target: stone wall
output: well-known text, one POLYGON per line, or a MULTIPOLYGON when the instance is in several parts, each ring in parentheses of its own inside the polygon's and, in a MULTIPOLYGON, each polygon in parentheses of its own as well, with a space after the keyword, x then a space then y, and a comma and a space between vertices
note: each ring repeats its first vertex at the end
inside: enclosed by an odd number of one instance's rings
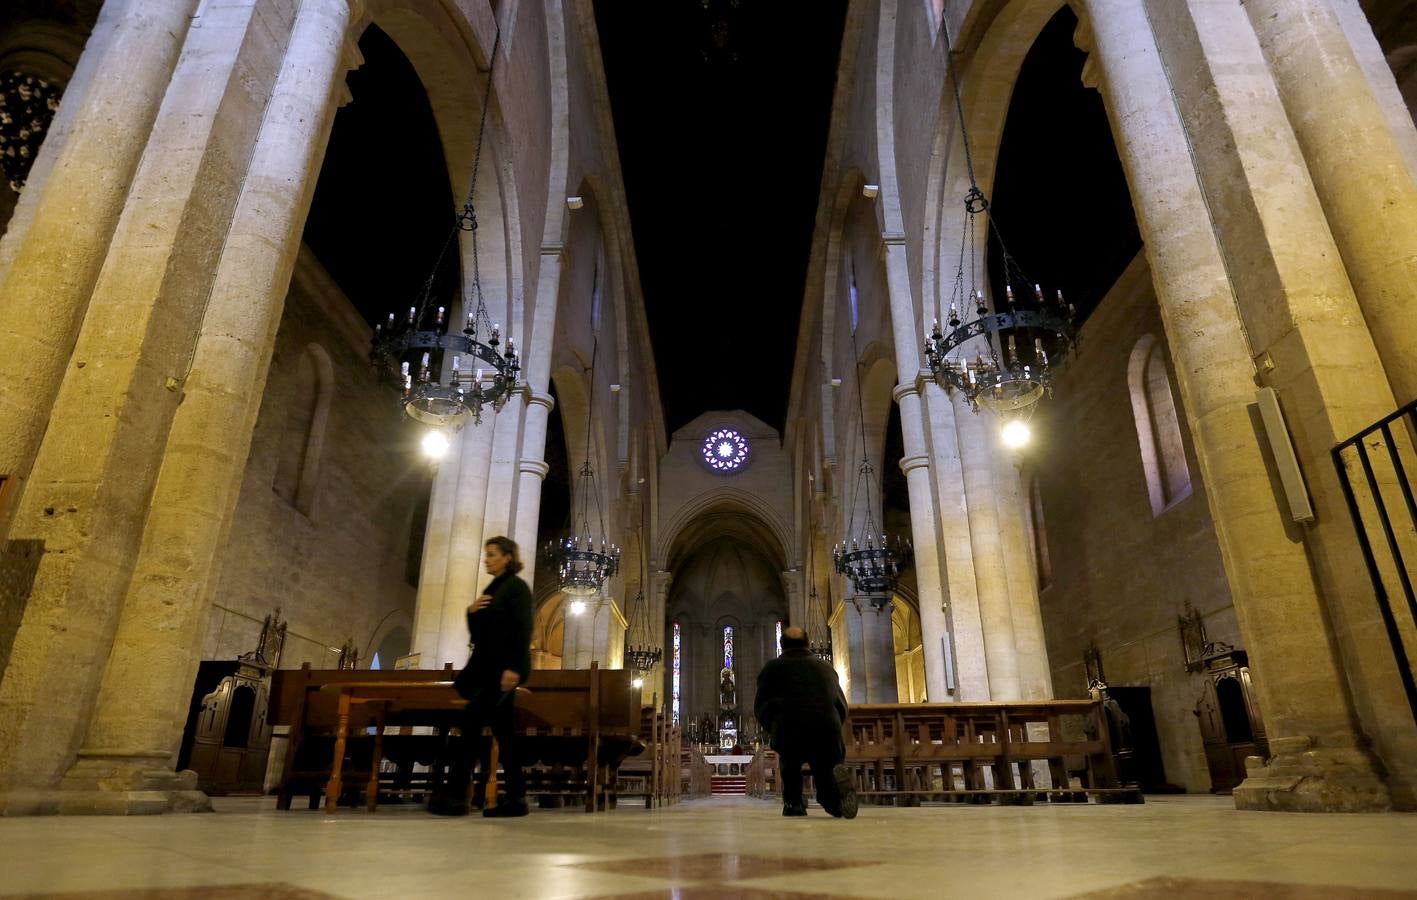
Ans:
POLYGON ((1176 619, 1188 600, 1204 614, 1210 638, 1242 644, 1189 432, 1181 426, 1190 490, 1153 515, 1129 384, 1129 366, 1134 348, 1149 334, 1162 344, 1162 358, 1169 360, 1149 268, 1140 255, 1127 269, 1083 327, 1080 350, 1058 375, 1052 400, 1040 406, 1024 467, 1025 479, 1036 478, 1050 571, 1040 597, 1056 696, 1086 697, 1083 651, 1095 640, 1110 685, 1150 687, 1167 780, 1195 792, 1209 791, 1210 783, 1194 708, 1203 688, 1200 676, 1186 673, 1176 619))
POLYGON ((412 519, 429 491, 429 476, 390 389, 377 384, 366 359, 369 329, 312 254, 303 247, 289 293, 202 652, 203 659, 226 659, 252 648, 263 616, 278 606, 290 627, 282 667, 296 667, 307 661, 318 667, 334 667, 339 647, 352 637, 365 667, 389 629, 410 628, 416 590, 408 579, 412 519), (310 424, 311 374, 319 371, 312 345, 322 348, 330 365, 317 380, 332 376, 322 446, 300 447, 310 424), (295 468, 309 481, 292 484, 288 473, 295 468))

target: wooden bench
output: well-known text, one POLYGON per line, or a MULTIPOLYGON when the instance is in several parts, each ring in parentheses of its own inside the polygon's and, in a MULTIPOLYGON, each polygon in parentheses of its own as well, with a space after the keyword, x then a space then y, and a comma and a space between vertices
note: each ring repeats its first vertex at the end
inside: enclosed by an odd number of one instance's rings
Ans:
POLYGON ((1138 789, 1119 787, 1100 702, 1091 700, 1056 700, 1031 702, 928 704, 873 704, 853 707, 843 728, 847 762, 863 802, 915 805, 924 800, 1029 804, 1039 800, 1058 802, 1143 802, 1138 789), (1091 733, 1095 738, 1069 738, 1063 722, 1071 718, 1074 734, 1091 733), (1080 787, 1071 787, 1070 771, 1081 772, 1080 787))
MULTIPOLYGON (((272 688, 272 723, 290 725, 290 737, 277 808, 288 809, 295 792, 308 793, 314 809, 323 790, 327 812, 333 812, 347 784, 364 782, 368 808, 375 810, 380 789, 386 780, 380 765, 388 757, 400 760, 400 771, 392 776, 391 788, 431 791, 449 729, 460 725, 464 702, 452 688, 451 671, 321 671, 306 669, 277 671, 272 688), (386 734, 389 726, 431 725, 439 735, 386 734), (431 766, 433 770, 420 776, 409 772, 412 761, 431 766)), ((588 670, 538 670, 519 693, 516 716, 530 795, 584 797, 587 812, 614 806, 614 772, 626 756, 640 751, 637 702, 630 685, 630 672, 592 668, 588 670)))
POLYGON ((621 797, 644 797, 646 809, 677 803, 680 795, 680 782, 678 771, 680 754, 678 729, 672 725, 668 716, 662 711, 646 706, 641 710, 640 740, 645 746, 645 752, 623 763, 617 773, 616 794, 621 797))

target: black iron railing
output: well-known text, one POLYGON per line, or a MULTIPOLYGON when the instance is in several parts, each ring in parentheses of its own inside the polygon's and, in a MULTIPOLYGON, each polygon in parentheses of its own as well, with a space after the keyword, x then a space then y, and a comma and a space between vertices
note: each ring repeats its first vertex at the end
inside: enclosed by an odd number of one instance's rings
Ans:
POLYGON ((1399 409, 1334 447, 1332 455, 1403 686, 1415 722, 1417 718, 1417 684, 1390 597, 1390 579, 1384 577, 1385 564, 1400 589, 1413 622, 1417 625, 1417 599, 1409 566, 1417 561, 1404 558, 1403 546, 1417 530, 1417 501, 1403 453, 1412 454, 1417 443, 1417 400, 1399 409), (1355 483, 1359 471, 1365 488, 1361 505, 1355 483), (1384 468, 1380 480, 1375 465, 1384 468), (1382 546, 1374 546, 1380 531, 1382 546))

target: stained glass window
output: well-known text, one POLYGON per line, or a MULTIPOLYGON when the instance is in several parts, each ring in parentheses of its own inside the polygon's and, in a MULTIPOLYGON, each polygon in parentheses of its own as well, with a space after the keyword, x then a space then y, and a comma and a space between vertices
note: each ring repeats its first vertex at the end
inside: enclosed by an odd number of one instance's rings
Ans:
POLYGON ((775 624, 776 653, 780 657, 782 653, 782 646, 783 624, 781 620, 777 620, 775 624))
POLYGON ((854 266, 854 260, 849 265, 849 295, 851 328, 851 332, 855 333, 859 320, 859 305, 857 284, 854 266))
POLYGON ((747 460, 749 449, 746 439, 734 429, 725 428, 716 430, 707 436, 701 448, 702 457, 706 465, 718 472, 733 472, 740 468, 747 460))
POLYGON ((678 725, 680 720, 681 688, 681 667, 682 663, 681 646, 681 625, 675 621, 672 626, 672 717, 674 725, 678 725))
POLYGON ((732 626, 725 626, 723 630, 724 661, 723 667, 729 670, 733 670, 734 642, 734 631, 732 626))

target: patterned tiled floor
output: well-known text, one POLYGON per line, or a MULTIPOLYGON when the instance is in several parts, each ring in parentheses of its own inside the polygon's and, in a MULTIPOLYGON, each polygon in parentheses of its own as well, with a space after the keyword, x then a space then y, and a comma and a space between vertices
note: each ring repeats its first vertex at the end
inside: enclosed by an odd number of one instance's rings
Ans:
POLYGON ((414 808, 387 806, 374 815, 347 809, 330 818, 318 811, 276 812, 271 800, 219 800, 216 815, 121 819, 99 818, 0 819, 0 895, 50 900, 322 900, 333 898, 669 898, 673 900, 985 897, 1191 898, 1229 896, 1291 900, 1417 897, 1417 815, 1328 815, 1239 813, 1222 797, 1161 797, 1140 806, 865 808, 855 821, 831 819, 814 806, 806 819, 783 819, 776 804, 746 799, 694 801, 655 811, 627 808, 593 816, 576 811, 539 811, 521 820, 439 819, 414 808))

